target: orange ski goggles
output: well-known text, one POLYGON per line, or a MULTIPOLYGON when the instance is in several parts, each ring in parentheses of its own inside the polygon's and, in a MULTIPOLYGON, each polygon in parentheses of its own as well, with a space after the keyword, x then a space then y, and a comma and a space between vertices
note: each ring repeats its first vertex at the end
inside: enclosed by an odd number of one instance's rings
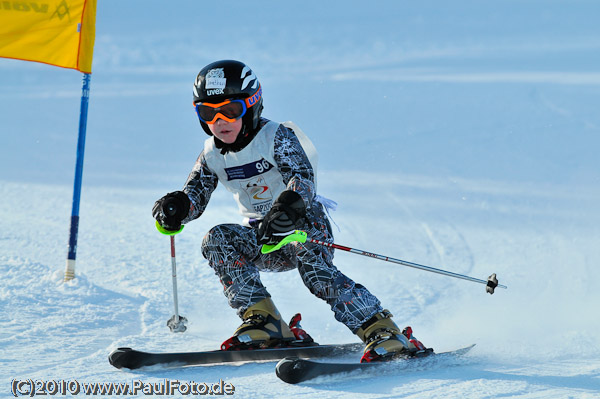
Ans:
POLYGON ((203 102, 195 103, 194 105, 200 121, 209 124, 214 124, 218 119, 222 119, 228 122, 234 122, 244 116, 248 109, 257 103, 261 97, 262 91, 260 85, 258 89, 251 97, 243 99, 229 99, 217 104, 203 102))

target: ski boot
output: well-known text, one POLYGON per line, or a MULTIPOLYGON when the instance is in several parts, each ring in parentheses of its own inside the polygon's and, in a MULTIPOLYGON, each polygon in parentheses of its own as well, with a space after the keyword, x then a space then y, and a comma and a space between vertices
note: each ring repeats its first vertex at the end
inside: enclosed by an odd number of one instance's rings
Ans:
POLYGON ((285 346, 296 339, 294 334, 282 319, 271 298, 266 298, 249 307, 243 314, 243 322, 236 330, 233 336, 221 344, 221 350, 232 350, 261 349, 285 346))
POLYGON ((399 328, 391 319, 393 315, 387 310, 383 310, 364 323, 358 331, 357 334, 366 345, 363 355, 361 359, 361 363, 370 362, 385 361, 402 356, 408 357, 419 356, 419 353, 431 352, 419 341, 412 334, 412 327, 407 327, 401 332, 399 328))

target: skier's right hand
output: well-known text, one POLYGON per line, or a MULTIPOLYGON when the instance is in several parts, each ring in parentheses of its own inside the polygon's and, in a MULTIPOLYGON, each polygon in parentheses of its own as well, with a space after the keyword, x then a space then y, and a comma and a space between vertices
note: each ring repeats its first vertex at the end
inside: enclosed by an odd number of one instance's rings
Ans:
POLYGON ((155 202, 152 211, 153 216, 164 229, 171 231, 176 231, 180 229, 182 222, 188 215, 191 203, 187 194, 182 191, 176 191, 167 194, 155 202))

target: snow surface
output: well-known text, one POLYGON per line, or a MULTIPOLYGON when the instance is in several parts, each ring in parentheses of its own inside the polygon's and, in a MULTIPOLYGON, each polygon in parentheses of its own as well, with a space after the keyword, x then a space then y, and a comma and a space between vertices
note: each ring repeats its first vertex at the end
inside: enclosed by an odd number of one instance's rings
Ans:
MULTIPOLYGON (((251 4, 131 1, 99 3, 86 152, 76 280, 62 284, 68 234, 81 80, 80 73, 31 63, 0 59, 0 221, 0 355, 1 397, 9 397, 12 379, 77 380, 81 382, 159 382, 165 379, 214 383, 221 379, 235 385, 235 397, 380 398, 600 398, 600 245, 600 159, 600 28, 597 22, 600 6, 597 1, 407 2, 296 2, 256 1, 251 4), (219 188, 206 213, 176 237, 180 310, 190 320, 188 332, 173 335, 164 324, 173 313, 169 241, 154 230, 150 210, 157 197, 181 187, 205 139, 191 106, 191 84, 201 66, 223 57, 243 60, 253 68, 264 88, 266 118, 294 121, 310 136, 320 152, 319 193, 339 201, 337 243, 485 279, 494 271, 507 287, 490 297, 480 285, 339 252, 335 264, 378 296, 400 325, 410 324, 423 343, 441 352, 476 342, 476 348, 460 361, 347 378, 326 378, 292 387, 276 379, 273 362, 166 370, 119 371, 108 364, 107 355, 120 345, 153 351, 211 350, 232 333, 239 321, 222 296, 220 284, 199 251, 203 234, 215 224, 240 220, 230 194, 219 188)), ((353 342, 357 339, 333 318, 328 306, 308 293, 296 272, 262 275, 284 318, 301 311, 304 327, 318 342, 353 342)))

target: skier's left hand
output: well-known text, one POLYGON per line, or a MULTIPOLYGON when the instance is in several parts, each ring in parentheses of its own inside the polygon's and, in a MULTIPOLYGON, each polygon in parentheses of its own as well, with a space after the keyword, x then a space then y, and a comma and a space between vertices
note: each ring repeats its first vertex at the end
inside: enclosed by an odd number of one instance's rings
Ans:
POLYGON ((286 236, 292 233, 297 229, 302 227, 305 223, 306 209, 303 199, 299 194, 291 190, 286 190, 281 193, 274 203, 272 207, 260 223, 257 232, 257 241, 259 245, 277 243, 286 236))

